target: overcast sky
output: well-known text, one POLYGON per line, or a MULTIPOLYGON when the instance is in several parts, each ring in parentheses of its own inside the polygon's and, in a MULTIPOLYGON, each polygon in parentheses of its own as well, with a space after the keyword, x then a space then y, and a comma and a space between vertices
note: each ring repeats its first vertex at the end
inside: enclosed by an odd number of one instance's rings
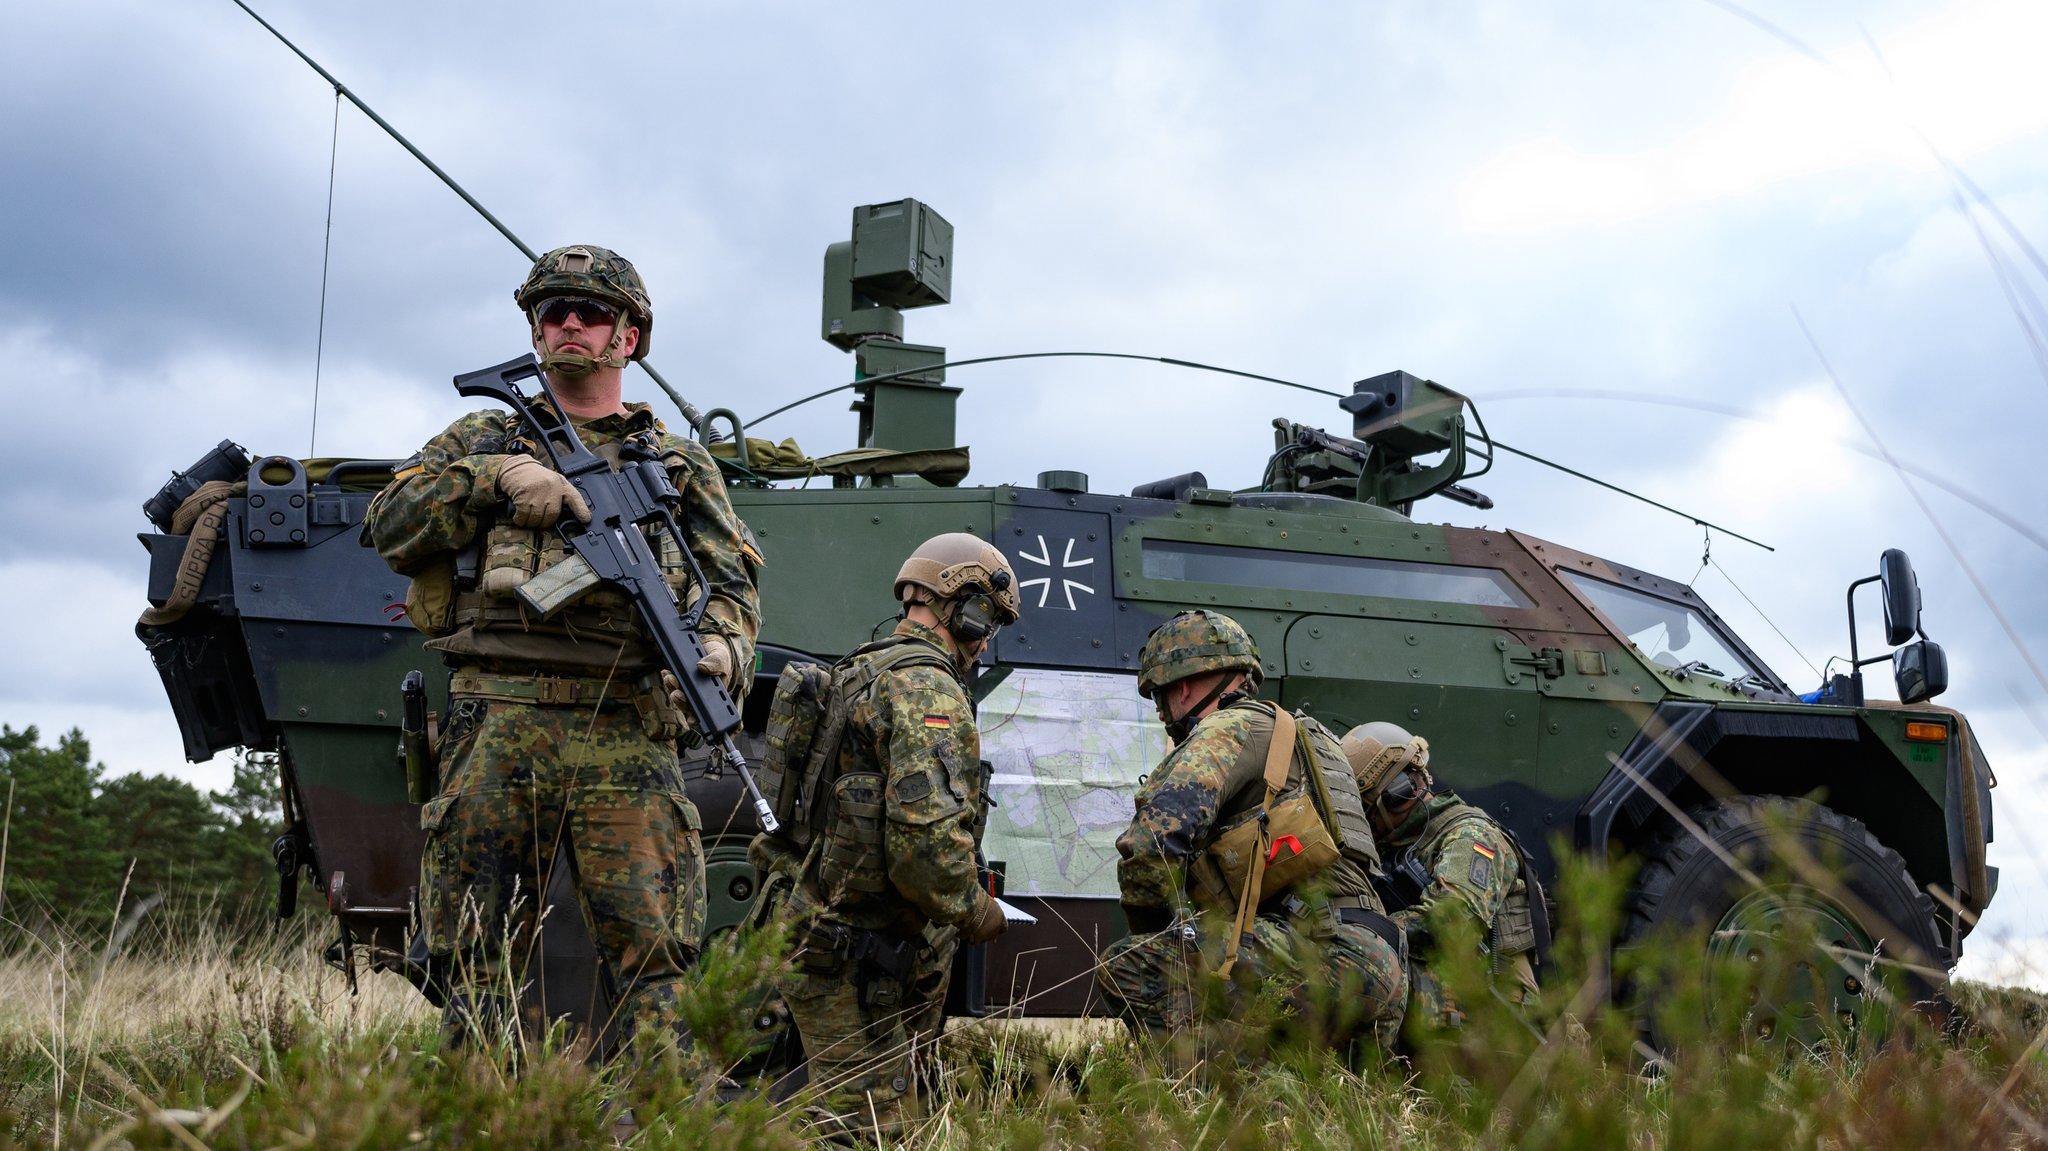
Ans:
MULTIPOLYGON (((2048 8, 2035 0, 1747 2, 988 5, 264 3, 258 8, 536 247, 600 242, 640 265, 657 307, 653 362, 699 404, 756 413, 849 378, 849 359, 817 339, 820 255, 860 204, 918 196, 957 228, 953 304, 908 315, 908 337, 966 355, 1080 349, 1181 357, 1331 388, 1399 367, 1470 393, 1496 436, 1775 545, 1772 553, 1720 536, 1704 571, 1699 527, 1510 457, 1475 484, 1498 502, 1485 514, 1430 500, 1425 518, 1518 528, 1695 584, 1780 673, 1803 689, 1847 646, 1841 591, 1891 545, 1912 553, 1955 683, 1945 700, 1973 718, 1998 777, 1996 862, 2005 878, 1964 971, 2047 979, 2048 885, 2048 519, 2036 432, 2048 410, 2048 276, 2048 8), (1871 430, 1853 415, 1794 318, 1797 309, 1871 430), (1878 458, 1871 434, 1921 478, 1912 485, 1878 458)), ((527 332, 509 297, 525 259, 373 125, 332 90, 228 0, 76 0, 16 7, 0 50, 1 354, 10 412, 0 427, 0 594, 10 606, 0 722, 84 730, 111 771, 166 771, 219 787, 227 760, 186 766, 160 685, 131 629, 144 597, 141 500, 224 436, 262 452, 403 456, 464 408, 448 377, 522 352, 527 332), (336 166, 317 444, 313 402, 330 146, 336 166)), ((1042 361, 959 370, 961 431, 982 484, 1072 467, 1104 491, 1199 467, 1220 485, 1255 484, 1278 416, 1344 428, 1333 402, 1245 381, 1148 365, 1042 361)), ((762 425, 818 454, 852 445, 852 422, 839 396, 762 425)))

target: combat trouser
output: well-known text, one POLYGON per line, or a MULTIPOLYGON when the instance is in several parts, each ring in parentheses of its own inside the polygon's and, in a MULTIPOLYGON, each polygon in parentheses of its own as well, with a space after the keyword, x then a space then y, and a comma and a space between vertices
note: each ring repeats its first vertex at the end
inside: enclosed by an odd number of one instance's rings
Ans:
POLYGON ((1278 986, 1286 998, 1288 1028, 1314 1043, 1338 1049, 1363 1041, 1391 1051, 1406 1007, 1408 988, 1396 931, 1368 924, 1366 912, 1321 906, 1296 914, 1260 914, 1240 945, 1239 960, 1227 983, 1209 974, 1217 967, 1220 932, 1209 922, 1194 930, 1180 922, 1163 932, 1125 937, 1106 950, 1097 971, 1098 989, 1135 1032, 1161 1039, 1192 1040, 1193 1050, 1179 1053, 1184 1057, 1226 1056, 1242 1058, 1252 1040, 1237 1023, 1248 996, 1262 987, 1278 986))
POLYGON ((919 1065, 932 1056, 943 1021, 943 1008, 958 934, 949 928, 928 929, 920 934, 863 930, 821 918, 800 922, 793 934, 795 950, 778 988, 801 1037, 808 1068, 808 1084, 819 1100, 810 1117, 821 1134, 832 1139, 881 1142, 899 1138, 913 1113, 919 1065))
MULTIPOLYGON (((650 739, 631 704, 602 698, 571 706, 457 694, 452 698, 440 751, 442 790, 421 812, 427 839, 421 865, 420 922, 437 965, 451 975, 451 1003, 504 1002, 517 997, 537 947, 537 909, 559 844, 572 867, 582 913, 626 1036, 645 1028, 658 1040, 687 1038, 676 996, 699 948, 707 906, 699 814, 684 794, 673 746, 650 739)), ((461 1041, 464 1015, 444 1012, 443 1041, 461 1041)), ((545 1021, 524 1019, 528 1039, 545 1021)))

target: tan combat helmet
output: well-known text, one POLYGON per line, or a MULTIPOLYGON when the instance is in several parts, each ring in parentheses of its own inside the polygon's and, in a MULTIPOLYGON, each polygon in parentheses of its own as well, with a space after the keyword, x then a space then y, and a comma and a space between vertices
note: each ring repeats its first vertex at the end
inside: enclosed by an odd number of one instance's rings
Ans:
POLYGON ((1250 691, 1256 691, 1263 679, 1260 653, 1255 642, 1239 623, 1225 614, 1196 609, 1175 615, 1152 632, 1140 653, 1139 695, 1150 700, 1158 689, 1187 678, 1212 671, 1235 670, 1247 673, 1250 691))
POLYGON ((1429 746, 1426 740, 1391 722, 1375 721, 1354 727, 1341 738, 1341 746, 1358 782, 1361 796, 1369 807, 1374 804, 1390 782, 1401 772, 1412 767, 1419 771, 1421 786, 1426 789, 1432 780, 1428 770, 1429 746))
POLYGON ((971 643, 1018 619, 1021 607, 1013 568, 1005 555, 993 545, 967 532, 938 534, 920 545, 903 563, 894 582, 894 594, 901 604, 931 603, 956 637, 971 643), (952 611, 941 610, 948 601, 956 604, 952 611))

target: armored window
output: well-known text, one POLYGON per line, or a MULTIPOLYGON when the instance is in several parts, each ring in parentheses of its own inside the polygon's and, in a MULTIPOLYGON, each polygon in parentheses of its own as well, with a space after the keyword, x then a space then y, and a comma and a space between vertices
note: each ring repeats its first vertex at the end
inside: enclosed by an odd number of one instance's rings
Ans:
POLYGON ((1531 602, 1501 571, 1485 568, 1205 544, 1148 538, 1142 543, 1142 569, 1145 578, 1468 605, 1513 608, 1530 608, 1531 602))
POLYGON ((1574 572, 1559 572, 1652 661, 1669 668, 1684 667, 1731 679, 1758 674, 1755 666, 1726 641, 1704 615, 1690 606, 1574 572))

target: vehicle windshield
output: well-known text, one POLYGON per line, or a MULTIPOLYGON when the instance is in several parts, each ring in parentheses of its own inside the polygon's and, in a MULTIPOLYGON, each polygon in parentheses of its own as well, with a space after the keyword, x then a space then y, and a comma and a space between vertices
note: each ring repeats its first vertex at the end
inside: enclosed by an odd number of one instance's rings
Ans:
POLYGON ((1703 672, 1732 680, 1750 676, 1770 680, 1728 643, 1703 614, 1683 604, 1578 573, 1559 572, 1576 587, 1652 661, 1667 668, 1703 672))

